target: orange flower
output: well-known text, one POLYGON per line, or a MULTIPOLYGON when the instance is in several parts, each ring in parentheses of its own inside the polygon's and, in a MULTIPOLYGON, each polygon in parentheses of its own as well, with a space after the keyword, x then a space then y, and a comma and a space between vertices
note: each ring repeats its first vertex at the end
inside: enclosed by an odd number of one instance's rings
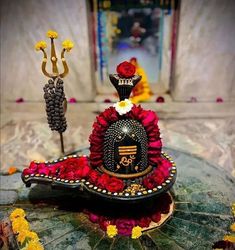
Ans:
POLYGON ((9 176, 10 175, 14 174, 17 170, 17 168, 13 166, 11 167, 9 167, 8 172, 9 176))

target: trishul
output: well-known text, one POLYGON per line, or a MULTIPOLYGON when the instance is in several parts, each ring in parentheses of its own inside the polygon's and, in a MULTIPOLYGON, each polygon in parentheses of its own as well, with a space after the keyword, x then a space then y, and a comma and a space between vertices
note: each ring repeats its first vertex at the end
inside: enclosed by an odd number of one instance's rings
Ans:
POLYGON ((46 69, 47 59, 47 55, 45 50, 44 49, 40 49, 43 51, 44 57, 42 62, 42 66, 41 66, 43 74, 48 77, 52 78, 56 78, 58 77, 63 78, 68 74, 69 70, 66 60, 64 56, 66 50, 64 47, 61 53, 61 58, 64 70, 63 73, 59 73, 57 65, 58 58, 57 58, 55 49, 54 38, 51 38, 51 57, 50 57, 52 64, 52 73, 48 73, 46 69))
POLYGON ((64 40, 62 44, 63 48, 61 52, 61 58, 64 70, 62 73, 59 73, 57 65, 58 57, 57 59, 54 41, 58 36, 57 32, 51 30, 47 32, 47 36, 50 38, 51 42, 51 55, 50 57, 52 65, 52 73, 49 73, 46 68, 47 62, 47 54, 45 50, 45 49, 47 46, 46 42, 45 41, 41 41, 36 44, 35 47, 36 50, 40 50, 43 52, 44 56, 41 67, 42 69, 43 74, 48 77, 54 79, 58 77, 61 78, 63 78, 68 74, 69 70, 66 60, 64 56, 65 55, 65 51, 69 52, 73 47, 73 43, 69 40, 64 40))

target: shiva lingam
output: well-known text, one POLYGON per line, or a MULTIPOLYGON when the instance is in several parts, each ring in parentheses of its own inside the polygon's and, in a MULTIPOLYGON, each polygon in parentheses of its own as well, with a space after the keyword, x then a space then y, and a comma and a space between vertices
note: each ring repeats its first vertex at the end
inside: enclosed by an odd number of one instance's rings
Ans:
POLYGON ((176 166, 172 159, 166 153, 162 152, 162 145, 158 123, 158 118, 154 111, 144 109, 132 103, 129 98, 132 89, 137 85, 142 76, 135 75, 135 66, 128 62, 123 62, 117 66, 117 74, 110 74, 110 81, 116 89, 121 100, 108 108, 97 116, 93 126, 92 132, 89 138, 90 144, 90 156, 76 154, 68 155, 54 161, 40 162, 31 162, 28 168, 24 169, 22 175, 22 179, 28 188, 33 183, 50 185, 52 188, 65 189, 75 192, 80 197, 96 202, 94 207, 98 207, 97 201, 101 201, 102 207, 109 208, 108 211, 122 211, 122 215, 127 215, 129 211, 134 211, 128 207, 134 205, 136 213, 139 211, 152 213, 152 207, 157 211, 158 216, 152 216, 154 223, 151 224, 151 218, 148 224, 144 224, 145 230, 154 227, 162 225, 172 214, 174 209, 174 201, 171 195, 168 191, 172 188, 176 178, 176 166), (122 204, 122 206, 114 206, 118 203, 122 204))
POLYGON ((176 168, 175 164, 169 156, 162 152, 162 145, 158 123, 158 118, 154 111, 144 110, 141 106, 137 106, 131 103, 129 97, 132 90, 142 77, 135 75, 135 67, 128 62, 123 62, 117 68, 117 74, 110 74, 110 80, 116 89, 121 100, 98 115, 96 120, 93 125, 93 130, 89 138, 90 144, 90 156, 69 155, 54 161, 42 163, 36 162, 31 162, 29 168, 25 169, 22 176, 24 182, 29 186, 33 182, 41 182, 54 186, 58 186, 66 188, 76 188, 81 191, 94 194, 98 197, 120 201, 128 202, 144 200, 155 197, 169 190, 172 186, 176 177, 176 168))
POLYGON ((50 57, 52 65, 52 73, 49 73, 46 68, 47 62, 47 54, 45 50, 47 46, 46 41, 41 41, 36 44, 35 47, 36 50, 41 50, 43 53, 43 59, 41 67, 42 71, 45 76, 50 78, 47 83, 44 87, 44 97, 46 105, 46 110, 48 123, 51 130, 57 131, 60 135, 61 148, 61 152, 64 156, 64 151, 63 132, 66 130, 67 126, 65 115, 67 107, 67 101, 65 97, 63 83, 62 77, 63 78, 68 74, 69 70, 65 57, 65 51, 69 52, 73 47, 73 43, 69 40, 65 40, 62 44, 63 48, 61 52, 61 59, 63 67, 63 72, 59 73, 58 69, 57 64, 58 59, 56 55, 56 51, 55 47, 54 40, 58 38, 58 35, 56 31, 48 30, 47 35, 51 41, 51 55, 50 57))

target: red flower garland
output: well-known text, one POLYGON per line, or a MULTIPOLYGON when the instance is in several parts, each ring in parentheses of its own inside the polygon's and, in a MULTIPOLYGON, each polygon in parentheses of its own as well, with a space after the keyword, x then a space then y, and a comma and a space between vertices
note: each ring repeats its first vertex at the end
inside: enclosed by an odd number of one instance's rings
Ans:
POLYGON ((156 168, 155 169, 151 175, 143 179, 143 186, 147 188, 147 189, 151 189, 157 186, 158 185, 160 185, 168 178, 172 164, 170 161, 164 158, 159 158, 157 163, 158 167, 156 168))
POLYGON ((42 174, 68 180, 79 180, 83 178, 87 179, 93 184, 100 188, 105 189, 111 192, 122 192, 125 186, 123 181, 119 179, 114 177, 110 177, 110 176, 106 174, 102 174, 90 168, 87 157, 80 157, 78 158, 69 158, 63 161, 56 163, 46 165, 45 163, 39 163, 31 162, 29 167, 23 170, 23 175, 38 174, 42 174))
MULTIPOLYGON (((160 134, 158 126, 158 118, 154 111, 145 110, 140 106, 133 105, 131 111, 126 114, 122 116, 127 118, 134 119, 140 122, 144 127, 147 134, 148 140, 148 160, 150 165, 156 165, 159 161, 161 154, 162 143, 160 138, 160 134)), ((120 116, 114 107, 110 107, 103 112, 97 117, 97 121, 93 125, 93 130, 91 134, 89 139, 90 143, 90 163, 93 168, 97 168, 103 164, 103 150, 104 136, 106 131, 111 124, 119 120, 120 116)))
MULTIPOLYGON (((93 125, 93 131, 89 138, 90 144, 90 166, 87 157, 69 158, 61 162, 50 164, 31 162, 30 166, 22 172, 24 175, 37 174, 42 174, 68 180, 78 180, 84 178, 100 188, 105 189, 111 192, 120 192, 124 190, 125 186, 123 180, 103 174, 93 169, 103 165, 103 146, 105 133, 109 126, 120 119, 120 116, 113 106, 103 112, 97 117, 97 121, 93 125)), ((138 106, 134 105, 130 112, 121 117, 134 119, 140 122, 144 127, 148 137, 148 164, 157 166, 151 174, 151 175, 144 178, 142 183, 145 188, 152 189, 158 185, 160 185, 168 178, 172 163, 161 156, 161 149, 162 145, 158 125, 158 119, 156 115, 153 111, 145 110, 138 106)))

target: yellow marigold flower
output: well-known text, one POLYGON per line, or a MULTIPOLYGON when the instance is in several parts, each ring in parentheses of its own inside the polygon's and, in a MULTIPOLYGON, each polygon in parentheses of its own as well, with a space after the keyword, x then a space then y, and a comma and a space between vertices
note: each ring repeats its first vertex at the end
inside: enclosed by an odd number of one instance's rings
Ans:
POLYGON ((34 240, 31 241, 26 245, 25 250, 44 250, 44 248, 40 242, 36 241, 32 241, 34 240))
POLYGON ((36 232, 30 231, 29 230, 26 236, 28 238, 29 238, 34 241, 39 241, 39 238, 36 232))
POLYGON ((44 49, 48 46, 47 45, 45 41, 40 41, 35 44, 35 49, 38 51, 42 49, 44 49))
POLYGON ((49 38, 53 38, 54 39, 58 38, 58 33, 56 31, 52 30, 48 30, 47 33, 47 37, 49 38))
POLYGON ((17 236, 17 241, 20 242, 21 246, 23 244, 26 238, 26 236, 28 232, 27 230, 23 230, 25 231, 21 231, 17 236))
POLYGON ((21 217, 22 218, 26 217, 24 216, 26 215, 24 210, 20 208, 18 208, 14 210, 10 215, 10 220, 12 221, 17 218, 21 217))
POLYGON ((225 235, 223 239, 223 240, 233 242, 231 243, 235 243, 235 235, 231 235, 233 234, 229 235, 225 235))
POLYGON ((23 243, 25 240, 25 239, 29 239, 35 241, 39 241, 39 237, 38 237, 37 233, 36 233, 32 231, 24 230, 25 231, 20 231, 17 237, 17 239, 22 245, 23 243))
POLYGON ((140 237, 142 234, 142 228, 139 226, 135 226, 134 228, 133 226, 132 233, 132 237, 131 235, 132 239, 136 239, 140 237))
POLYGON ((63 48, 67 51, 69 52, 74 46, 73 42, 72 41, 67 39, 68 40, 64 40, 62 44, 63 48))
POLYGON ((108 225, 107 228, 107 233, 108 237, 112 238, 116 236, 118 232, 117 227, 114 225, 108 225))
POLYGON ((234 232, 235 232, 235 223, 233 223, 230 227, 231 231, 234 232))
POLYGON ((28 231, 29 229, 29 224, 24 218, 20 217, 15 219, 12 221, 12 228, 14 233, 20 233, 22 231, 28 231))

